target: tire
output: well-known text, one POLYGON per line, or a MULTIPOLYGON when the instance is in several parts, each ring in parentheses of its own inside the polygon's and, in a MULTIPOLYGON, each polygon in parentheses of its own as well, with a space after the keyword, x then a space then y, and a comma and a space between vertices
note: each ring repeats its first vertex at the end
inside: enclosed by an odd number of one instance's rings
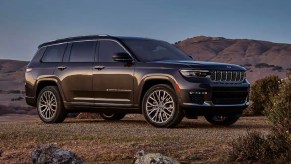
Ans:
POLYGON ((105 120, 120 120, 124 118, 126 114, 120 113, 100 113, 100 116, 105 120))
POLYGON ((142 111, 145 118, 148 123, 156 127, 163 128, 167 128, 174 127, 180 123, 184 116, 178 105, 178 100, 174 90, 169 85, 161 84, 157 84, 159 85, 155 85, 148 90, 145 94, 143 98, 142 105, 142 111))
POLYGON ((44 87, 40 92, 38 96, 37 103, 37 108, 38 114, 41 120, 46 123, 59 123, 63 122, 66 117, 67 113, 64 108, 63 105, 62 99, 56 86, 46 86, 48 87, 44 87))
POLYGON ((213 115, 209 115, 205 116, 206 120, 210 123, 214 125, 223 126, 229 126, 233 124, 240 118, 240 114, 235 114, 237 115, 229 116, 225 116, 213 115))

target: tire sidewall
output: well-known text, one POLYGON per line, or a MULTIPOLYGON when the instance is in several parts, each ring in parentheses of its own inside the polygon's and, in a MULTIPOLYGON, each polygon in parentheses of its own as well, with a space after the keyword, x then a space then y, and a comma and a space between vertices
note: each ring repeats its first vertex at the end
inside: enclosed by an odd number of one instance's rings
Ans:
POLYGON ((63 105, 61 96, 60 95, 56 87, 52 86, 46 86, 48 87, 44 87, 40 92, 38 96, 37 103, 37 110, 39 117, 43 122, 48 123, 53 123, 62 122, 58 119, 61 118, 64 113, 63 105), (40 99, 43 93, 47 91, 51 91, 54 95, 56 98, 57 103, 57 107, 55 115, 50 119, 47 119, 43 117, 42 116, 40 113, 39 105, 40 101, 40 99))
POLYGON ((172 127, 174 124, 173 120, 178 119, 175 117, 178 117, 180 113, 179 105, 178 104, 178 100, 176 94, 173 89, 169 86, 164 84, 157 84, 159 85, 155 85, 148 90, 145 94, 143 98, 142 105, 142 112, 147 122, 152 125, 156 127, 172 127), (174 104, 174 112, 172 115, 166 122, 162 123, 158 123, 151 121, 151 120, 147 114, 146 109, 146 104, 147 100, 151 93, 152 93, 157 90, 164 90, 169 93, 172 97, 174 104))
POLYGON ((114 117, 114 113, 110 114, 112 113, 108 114, 110 113, 100 113, 100 116, 104 119, 106 120, 107 118, 109 120, 113 118, 114 117))

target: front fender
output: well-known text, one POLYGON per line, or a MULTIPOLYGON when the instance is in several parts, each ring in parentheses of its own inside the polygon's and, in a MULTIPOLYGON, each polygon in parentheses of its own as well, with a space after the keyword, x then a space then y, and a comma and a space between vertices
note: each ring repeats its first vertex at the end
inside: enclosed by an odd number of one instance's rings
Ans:
POLYGON ((176 79, 171 75, 167 74, 154 73, 152 74, 148 74, 141 79, 138 89, 138 98, 139 96, 138 104, 141 104, 142 98, 143 89, 145 85, 148 81, 165 81, 171 84, 179 100, 178 99, 179 103, 181 99, 180 94, 180 88, 178 83, 176 79))

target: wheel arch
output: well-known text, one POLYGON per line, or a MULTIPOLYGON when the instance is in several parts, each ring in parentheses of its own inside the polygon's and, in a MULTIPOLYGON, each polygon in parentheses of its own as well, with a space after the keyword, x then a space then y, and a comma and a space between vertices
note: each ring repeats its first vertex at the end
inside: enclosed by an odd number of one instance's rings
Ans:
POLYGON ((148 89, 149 89, 153 86, 159 84, 165 84, 170 86, 174 90, 178 98, 180 99, 179 96, 180 95, 176 93, 179 93, 180 91, 180 89, 178 84, 174 78, 167 76, 163 76, 157 75, 159 76, 149 76, 143 79, 140 84, 139 94, 138 99, 138 103, 139 107, 141 107, 142 101, 144 96, 148 89))
POLYGON ((40 92, 44 87, 49 86, 55 86, 57 87, 60 94, 64 102, 65 98, 65 97, 61 87, 59 84, 58 80, 54 78, 42 78, 44 79, 39 79, 36 84, 35 91, 35 98, 37 99, 38 96, 40 92))

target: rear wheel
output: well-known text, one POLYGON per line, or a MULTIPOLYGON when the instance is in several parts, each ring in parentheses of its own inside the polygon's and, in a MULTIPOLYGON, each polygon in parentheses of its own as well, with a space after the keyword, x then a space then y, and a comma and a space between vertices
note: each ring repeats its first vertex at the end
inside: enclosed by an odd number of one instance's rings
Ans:
POLYGON ((62 99, 56 86, 46 86, 48 87, 44 87, 40 92, 38 96, 37 103, 37 108, 39 116, 42 121, 46 123, 59 123, 63 122, 66 117, 66 113, 67 114, 63 106, 63 104, 62 99))
POLYGON ((108 120, 120 120, 125 117, 126 114, 120 113, 100 113, 100 115, 103 119, 108 120))
POLYGON ((156 127, 174 127, 180 123, 183 117, 183 113, 180 111, 177 99, 177 97, 174 90, 169 86, 164 84, 160 84, 152 87, 146 92, 143 98, 142 107, 142 111, 145 118, 147 122, 156 127))
POLYGON ((236 114, 238 115, 229 116, 217 115, 209 115, 205 116, 206 120, 212 124, 222 126, 229 126, 233 124, 240 118, 240 114, 236 114))

